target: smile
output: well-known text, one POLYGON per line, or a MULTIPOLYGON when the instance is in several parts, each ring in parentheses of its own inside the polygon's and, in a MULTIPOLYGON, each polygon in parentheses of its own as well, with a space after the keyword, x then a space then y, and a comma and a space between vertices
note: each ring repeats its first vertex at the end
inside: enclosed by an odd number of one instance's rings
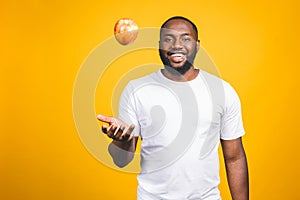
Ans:
POLYGON ((180 53, 176 53, 171 55, 173 57, 182 57, 186 55, 180 53))
POLYGON ((184 61, 186 57, 186 55, 184 53, 180 52, 168 52, 169 59, 173 62, 177 63, 180 62, 184 61))

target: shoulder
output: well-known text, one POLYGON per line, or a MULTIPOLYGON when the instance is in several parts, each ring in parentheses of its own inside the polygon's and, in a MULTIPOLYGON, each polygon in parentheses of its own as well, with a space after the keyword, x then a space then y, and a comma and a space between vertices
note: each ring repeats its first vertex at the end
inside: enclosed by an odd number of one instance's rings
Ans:
POLYGON ((200 70, 200 73, 199 73, 201 81, 202 81, 213 96, 223 96, 228 92, 226 91, 230 88, 230 84, 221 78, 215 75, 214 75, 202 70, 200 70))
POLYGON ((228 87, 231 87, 229 83, 221 78, 217 76, 202 70, 201 69, 200 74, 201 78, 205 81, 208 86, 213 87, 219 87, 221 88, 228 89, 228 87))
POLYGON ((151 82, 155 80, 157 76, 158 71, 154 72, 153 72, 145 76, 129 81, 129 84, 134 85, 143 84, 143 83, 151 81, 151 82))
POLYGON ((201 71, 200 75, 210 92, 214 99, 215 99, 224 103, 225 103, 225 105, 233 101, 239 101, 239 98, 236 91, 230 83, 217 76, 216 76, 205 71, 201 70, 201 71), (218 97, 216 98, 213 97, 218 97))
POLYGON ((151 83, 152 85, 155 82, 157 82, 158 75, 158 71, 151 73, 145 76, 135 79, 129 81, 124 89, 126 90, 130 90, 132 92, 136 91, 136 90, 141 88, 142 87, 151 83))
POLYGON ((135 99, 140 95, 146 95, 149 90, 149 88, 144 86, 151 85, 153 85, 153 81, 154 83, 156 80, 157 72, 153 72, 145 76, 135 79, 129 81, 123 88, 121 94, 121 101, 125 99, 135 99))

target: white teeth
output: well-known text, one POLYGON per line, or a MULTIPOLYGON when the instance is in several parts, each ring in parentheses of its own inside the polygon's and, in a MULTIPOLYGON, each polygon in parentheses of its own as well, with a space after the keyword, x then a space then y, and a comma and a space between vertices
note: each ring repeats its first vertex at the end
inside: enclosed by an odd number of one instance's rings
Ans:
POLYGON ((173 57, 183 57, 184 55, 180 53, 176 53, 171 55, 173 57))
POLYGON ((182 53, 175 53, 170 55, 170 60, 173 62, 178 63, 184 61, 186 57, 186 55, 182 53))

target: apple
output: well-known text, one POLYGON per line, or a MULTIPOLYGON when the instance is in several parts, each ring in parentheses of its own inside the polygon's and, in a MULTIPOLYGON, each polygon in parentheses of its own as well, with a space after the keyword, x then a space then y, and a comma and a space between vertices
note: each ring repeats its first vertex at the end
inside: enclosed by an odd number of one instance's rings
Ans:
POLYGON ((127 18, 123 18, 119 20, 118 20, 115 25, 114 28, 114 34, 116 39, 120 44, 124 45, 128 45, 132 43, 136 38, 138 33, 138 27, 134 20, 132 19, 127 18))

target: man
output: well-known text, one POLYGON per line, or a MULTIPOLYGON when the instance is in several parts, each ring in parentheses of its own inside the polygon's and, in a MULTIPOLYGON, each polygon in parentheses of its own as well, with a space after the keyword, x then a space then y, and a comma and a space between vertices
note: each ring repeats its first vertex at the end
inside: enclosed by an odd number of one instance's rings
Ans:
POLYGON ((221 141, 231 195, 233 200, 245 200, 249 198, 247 162, 241 138, 244 134, 241 116, 239 97, 228 83, 199 69, 194 68, 193 63, 200 44, 197 27, 189 20, 180 16, 169 18, 162 26, 160 32, 159 53, 165 68, 147 76, 130 82, 123 91, 120 101, 118 118, 98 115, 98 119, 109 124, 109 126, 103 125, 102 131, 113 140, 109 147, 109 152, 117 166, 124 168, 133 158, 139 136, 142 140, 141 149, 141 172, 138 176, 138 200, 153 200, 170 199, 174 200, 197 199, 214 200, 221 199, 218 188, 219 182, 219 166, 218 151, 219 141, 221 141))

